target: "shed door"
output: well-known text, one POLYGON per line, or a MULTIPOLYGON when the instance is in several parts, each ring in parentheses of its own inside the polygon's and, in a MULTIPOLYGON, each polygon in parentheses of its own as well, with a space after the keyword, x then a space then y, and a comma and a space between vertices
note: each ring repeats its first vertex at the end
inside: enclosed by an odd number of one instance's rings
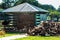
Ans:
POLYGON ((34 14, 32 13, 22 13, 18 15, 17 25, 19 29, 31 27, 34 27, 34 14))

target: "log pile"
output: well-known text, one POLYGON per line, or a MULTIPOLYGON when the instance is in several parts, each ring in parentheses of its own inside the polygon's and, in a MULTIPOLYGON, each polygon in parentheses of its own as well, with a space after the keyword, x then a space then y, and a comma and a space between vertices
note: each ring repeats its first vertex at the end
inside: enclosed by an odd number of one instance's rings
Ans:
POLYGON ((42 22, 36 27, 31 30, 29 29, 27 33, 28 34, 33 36, 37 35, 46 36, 51 36, 60 35, 60 23, 56 22, 51 22, 45 21, 47 22, 42 22))

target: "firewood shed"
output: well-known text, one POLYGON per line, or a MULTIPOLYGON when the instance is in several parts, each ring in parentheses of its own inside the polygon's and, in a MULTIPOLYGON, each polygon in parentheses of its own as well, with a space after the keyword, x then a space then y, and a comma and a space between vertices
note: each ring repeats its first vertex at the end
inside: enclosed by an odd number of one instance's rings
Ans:
MULTIPOLYGON (((47 19, 47 18, 49 11, 43 9, 35 6, 28 3, 23 3, 21 4, 11 8, 9 8, 3 11, 2 12, 8 15, 8 19, 6 20, 11 20, 11 22, 9 24, 10 29, 12 27, 19 29, 18 30, 22 29, 26 29, 26 28, 30 27, 34 28, 33 27, 38 25, 40 22, 41 21, 46 21, 47 19)), ((7 27, 8 27, 8 26, 7 25, 7 27)))

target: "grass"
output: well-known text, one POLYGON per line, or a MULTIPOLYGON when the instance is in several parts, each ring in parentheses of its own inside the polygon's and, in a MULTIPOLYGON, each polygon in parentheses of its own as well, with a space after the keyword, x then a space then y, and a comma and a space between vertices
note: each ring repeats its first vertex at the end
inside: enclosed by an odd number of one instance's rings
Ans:
POLYGON ((5 36, 1 36, 0 34, 0 38, 5 37, 12 36, 20 33, 6 33, 5 36))
POLYGON ((40 36, 28 36, 30 37, 20 38, 14 40, 60 40, 60 36, 52 36, 48 37, 40 36))

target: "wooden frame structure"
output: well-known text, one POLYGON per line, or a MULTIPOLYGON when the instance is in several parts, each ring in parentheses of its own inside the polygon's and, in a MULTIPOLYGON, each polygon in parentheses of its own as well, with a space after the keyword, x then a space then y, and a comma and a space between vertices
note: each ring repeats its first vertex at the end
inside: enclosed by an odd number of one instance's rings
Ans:
MULTIPOLYGON (((28 31, 25 29, 34 28, 34 26, 37 26, 40 22, 40 14, 42 14, 46 15, 47 18, 47 14, 45 14, 49 12, 48 11, 37 7, 32 5, 28 3, 24 3, 22 4, 21 4, 17 6, 10 8, 7 9, 3 11, 5 13, 9 15, 8 18, 9 16, 8 20, 14 21, 12 23, 14 27, 15 27, 19 30, 22 29, 28 31), (17 8, 18 8, 18 9, 17 10, 17 8)), ((43 17, 43 16, 42 15, 42 17, 43 17)), ((45 19, 46 19, 46 18, 45 17, 45 19)), ((10 25, 11 25, 11 24, 10 23, 10 25)))

